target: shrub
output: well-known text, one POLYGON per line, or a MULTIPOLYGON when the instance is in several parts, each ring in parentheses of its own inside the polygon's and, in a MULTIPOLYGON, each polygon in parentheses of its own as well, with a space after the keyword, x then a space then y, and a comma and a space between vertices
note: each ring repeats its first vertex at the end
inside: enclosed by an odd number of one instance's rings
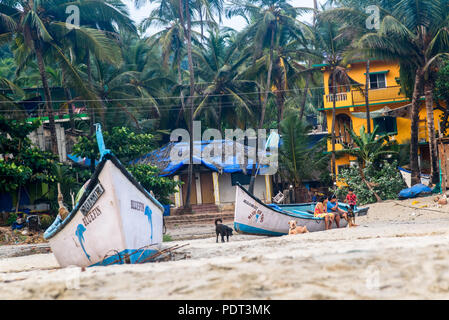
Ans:
POLYGON ((17 214, 15 213, 10 213, 8 217, 7 222, 6 222, 8 226, 10 226, 15 222, 17 218, 17 214))
MULTIPOLYGON (((382 199, 383 200, 396 199, 399 192, 406 187, 405 183, 397 167, 397 162, 389 163, 387 161, 383 161, 378 167, 370 166, 363 169, 368 182, 372 184, 373 188, 382 199)), ((361 179, 358 169, 354 167, 342 170, 339 176, 340 180, 345 183, 351 188, 357 196, 359 205, 377 202, 373 192, 369 190, 365 183, 361 179)), ((336 194, 340 199, 344 199, 348 191, 348 187, 344 187, 337 190, 336 194)))
POLYGON ((45 230, 46 229, 52 224, 55 219, 54 217, 45 214, 40 217, 40 222, 41 228, 45 230))

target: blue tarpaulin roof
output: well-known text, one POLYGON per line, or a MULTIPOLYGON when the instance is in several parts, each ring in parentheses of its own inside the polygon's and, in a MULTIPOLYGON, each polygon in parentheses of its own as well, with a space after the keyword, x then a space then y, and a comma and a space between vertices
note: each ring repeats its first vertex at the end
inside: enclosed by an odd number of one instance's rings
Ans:
MULTIPOLYGON (((244 172, 244 168, 243 161, 237 157, 243 154, 243 149, 246 152, 255 152, 254 146, 244 146, 240 143, 230 140, 210 140, 208 141, 194 141, 193 163, 202 165, 214 171, 222 173, 239 173, 244 172), (221 147, 223 151, 218 154, 214 154, 213 149, 221 147), (227 147, 234 151, 228 153, 232 155, 224 156, 227 147)), ((150 164, 158 167, 161 171, 160 176, 169 176, 174 174, 184 166, 189 163, 189 143, 183 142, 171 142, 166 145, 154 151, 131 162, 131 164, 150 164), (177 154, 182 160, 172 159, 171 154, 177 154)), ((253 163, 253 159, 248 157, 246 169, 246 173, 251 174, 253 163)), ((269 166, 265 164, 260 166, 258 174, 264 175, 267 171, 269 166)), ((259 159, 263 158, 263 152, 259 152, 259 159)), ((269 157, 269 152, 266 153, 269 157)))

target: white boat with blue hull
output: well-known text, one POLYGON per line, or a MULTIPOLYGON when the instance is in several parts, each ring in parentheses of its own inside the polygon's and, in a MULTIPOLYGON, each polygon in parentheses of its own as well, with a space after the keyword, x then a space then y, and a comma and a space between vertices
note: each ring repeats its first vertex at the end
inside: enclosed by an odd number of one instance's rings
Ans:
POLYGON ((158 251, 162 244, 163 216, 164 207, 148 192, 144 189, 109 150, 105 149, 100 126, 97 126, 97 138, 101 155, 101 159, 82 196, 68 216, 63 220, 58 216, 54 223, 45 231, 44 238, 48 239, 53 253, 61 267, 73 265, 84 267, 88 266, 143 262, 158 251))
MULTIPOLYGON (((321 231, 325 231, 325 223, 324 218, 320 218, 314 217, 313 212, 315 204, 311 203, 306 204, 284 205, 267 205, 250 193, 239 184, 236 189, 235 215, 234 220, 234 229, 240 233, 259 235, 278 236, 287 235, 289 230, 289 221, 295 220, 298 226, 306 226, 309 232, 321 231)), ((356 216, 366 215, 369 208, 357 208, 355 211, 356 216)), ((347 221, 341 218, 340 223, 340 228, 347 226, 347 221)), ((338 204, 343 210, 348 208, 346 204, 338 204)), ((337 228, 335 221, 332 227, 337 228)))

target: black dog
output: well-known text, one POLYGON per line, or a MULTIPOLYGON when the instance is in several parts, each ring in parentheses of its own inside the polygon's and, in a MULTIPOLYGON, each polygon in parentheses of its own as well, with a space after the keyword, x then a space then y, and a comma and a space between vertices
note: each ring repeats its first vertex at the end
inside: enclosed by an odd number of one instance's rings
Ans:
POLYGON ((216 241, 218 244, 218 238, 220 234, 221 236, 221 242, 225 242, 224 238, 226 235, 227 241, 228 243, 229 241, 229 236, 232 236, 233 229, 227 226, 222 223, 222 219, 219 218, 215 220, 216 232, 216 241))

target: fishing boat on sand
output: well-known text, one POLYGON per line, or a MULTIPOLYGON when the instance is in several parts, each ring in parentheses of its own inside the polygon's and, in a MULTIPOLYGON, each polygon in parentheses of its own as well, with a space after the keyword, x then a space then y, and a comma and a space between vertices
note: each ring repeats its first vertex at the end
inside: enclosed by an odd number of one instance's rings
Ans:
POLYGON ((97 124, 96 132, 101 158, 92 177, 85 187, 83 193, 71 212, 63 220, 59 214, 53 224, 45 231, 44 238, 48 239, 53 253, 61 267, 73 265, 82 267, 113 264, 136 263, 147 261, 158 252, 162 242, 163 232, 163 206, 146 190, 142 187, 113 154, 110 150, 106 149, 101 131, 101 126, 97 124))
MULTIPOLYGON (((237 185, 236 190, 235 212, 234 221, 234 229, 240 233, 259 235, 278 236, 287 235, 289 230, 289 221, 296 220, 298 226, 306 226, 309 232, 321 231, 325 231, 325 222, 324 218, 318 218, 313 215, 314 203, 285 205, 267 205, 250 193, 240 185, 237 185)), ((367 214, 369 207, 355 209, 355 216, 362 216, 367 214)), ((347 227, 347 221, 341 218, 340 223, 340 228, 347 227)), ((344 211, 349 207, 345 204, 338 204, 344 211)), ((332 228, 337 227, 334 220, 332 228)))

